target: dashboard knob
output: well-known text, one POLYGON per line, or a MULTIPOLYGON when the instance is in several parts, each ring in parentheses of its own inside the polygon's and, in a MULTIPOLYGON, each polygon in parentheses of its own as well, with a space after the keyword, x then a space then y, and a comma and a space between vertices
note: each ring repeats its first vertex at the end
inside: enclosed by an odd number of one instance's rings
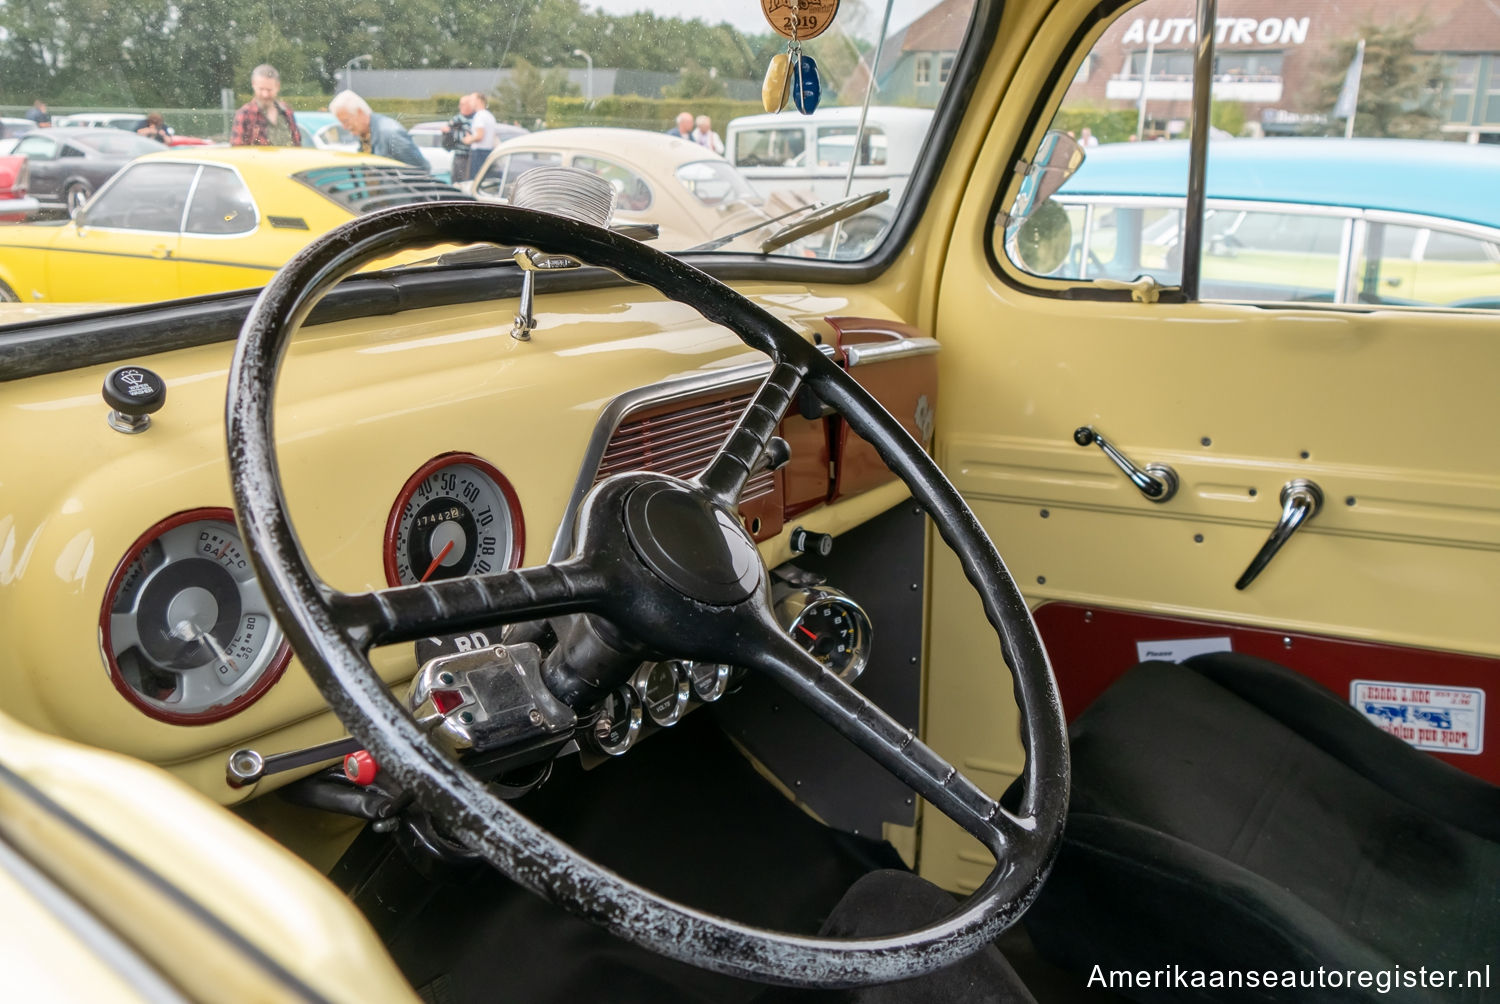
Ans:
POLYGON ((832 553, 834 539, 832 535, 810 531, 798 526, 792 532, 789 542, 793 553, 809 553, 819 557, 826 557, 832 553))
POLYGON ((372 755, 366 750, 358 750, 346 755, 344 761, 344 772, 347 778, 354 783, 361 786, 367 786, 373 782, 379 772, 378 764, 372 755))
POLYGON ((164 380, 151 370, 135 365, 127 365, 112 370, 104 380, 102 392, 105 401, 112 409, 107 418, 108 423, 118 431, 129 434, 143 432, 150 424, 150 416, 165 404, 167 388, 164 380))

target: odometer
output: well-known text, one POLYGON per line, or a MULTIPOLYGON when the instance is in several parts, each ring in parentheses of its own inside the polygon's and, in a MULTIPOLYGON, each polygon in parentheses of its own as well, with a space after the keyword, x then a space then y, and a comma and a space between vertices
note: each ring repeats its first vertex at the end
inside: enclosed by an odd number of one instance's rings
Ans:
POLYGON ((492 572, 517 566, 523 550, 523 531, 519 503, 509 483, 497 469, 473 454, 451 453, 432 459, 409 478, 396 499, 387 523, 385 565, 388 583, 395 585, 492 572))

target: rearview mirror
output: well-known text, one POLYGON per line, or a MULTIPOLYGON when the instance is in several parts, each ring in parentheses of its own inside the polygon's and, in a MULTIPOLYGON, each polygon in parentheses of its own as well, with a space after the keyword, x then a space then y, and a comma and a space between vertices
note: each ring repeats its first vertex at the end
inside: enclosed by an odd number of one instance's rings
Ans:
POLYGON ((1084 150, 1072 136, 1057 130, 1050 130, 1043 138, 1022 182, 1008 220, 1009 225, 1014 226, 1026 220, 1035 210, 1049 199, 1078 168, 1084 161, 1084 150))

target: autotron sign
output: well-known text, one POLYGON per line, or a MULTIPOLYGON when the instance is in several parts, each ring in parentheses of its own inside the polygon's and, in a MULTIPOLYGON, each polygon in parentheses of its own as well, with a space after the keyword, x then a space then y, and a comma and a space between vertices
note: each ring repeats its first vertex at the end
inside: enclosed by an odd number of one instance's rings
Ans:
MULTIPOLYGON (((1225 18, 1216 20, 1215 45, 1299 45, 1306 42, 1311 18, 1225 18)), ((1183 45, 1196 44, 1196 24, 1194 18, 1137 18, 1132 22, 1122 38, 1122 44, 1183 45)))

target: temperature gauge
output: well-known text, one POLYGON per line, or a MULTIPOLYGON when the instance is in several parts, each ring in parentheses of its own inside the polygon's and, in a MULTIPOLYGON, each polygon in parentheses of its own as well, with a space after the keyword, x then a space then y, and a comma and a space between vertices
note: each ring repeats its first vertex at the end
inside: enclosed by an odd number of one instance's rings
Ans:
POLYGON ((291 655, 256 580, 229 509, 215 508, 183 512, 160 522, 140 537, 119 564, 107 587, 101 619, 100 644, 113 681, 122 694, 151 716, 174 723, 205 723, 225 718, 252 702, 278 678, 291 655))

